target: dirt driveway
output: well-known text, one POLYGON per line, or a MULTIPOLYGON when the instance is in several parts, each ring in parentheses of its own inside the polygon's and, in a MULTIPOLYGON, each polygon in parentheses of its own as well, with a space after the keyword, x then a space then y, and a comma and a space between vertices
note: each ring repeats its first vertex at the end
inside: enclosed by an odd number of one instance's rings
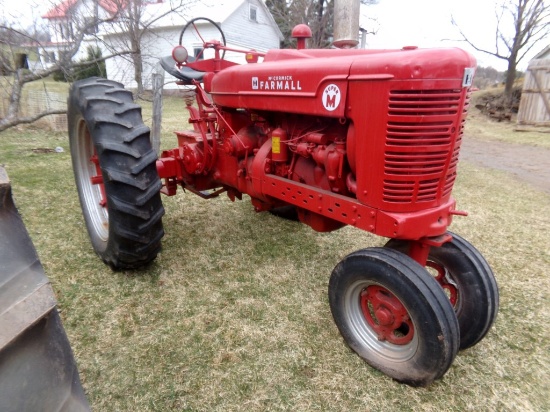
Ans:
POLYGON ((471 138, 465 136, 461 149, 461 159, 480 166, 508 172, 518 179, 526 182, 550 194, 550 149, 523 145, 519 145, 496 141, 488 141, 471 138))

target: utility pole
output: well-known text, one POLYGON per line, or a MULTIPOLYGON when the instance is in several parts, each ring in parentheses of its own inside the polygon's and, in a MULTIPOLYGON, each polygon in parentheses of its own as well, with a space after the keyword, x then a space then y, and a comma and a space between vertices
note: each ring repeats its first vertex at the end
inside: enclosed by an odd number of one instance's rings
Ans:
POLYGON ((353 48, 358 45, 360 5, 360 0, 334 0, 334 37, 333 46, 340 48, 353 48))

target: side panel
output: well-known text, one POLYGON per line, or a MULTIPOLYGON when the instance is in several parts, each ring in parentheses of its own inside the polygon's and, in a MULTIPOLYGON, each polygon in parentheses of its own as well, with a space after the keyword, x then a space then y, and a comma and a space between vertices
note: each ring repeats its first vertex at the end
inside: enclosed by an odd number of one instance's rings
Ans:
POLYGON ((280 112, 287 112, 338 118, 344 117, 347 94, 347 79, 350 62, 346 60, 340 61, 323 58, 317 59, 286 60, 281 62, 253 64, 233 67, 216 74, 213 78, 211 92, 214 102, 220 106, 280 112))

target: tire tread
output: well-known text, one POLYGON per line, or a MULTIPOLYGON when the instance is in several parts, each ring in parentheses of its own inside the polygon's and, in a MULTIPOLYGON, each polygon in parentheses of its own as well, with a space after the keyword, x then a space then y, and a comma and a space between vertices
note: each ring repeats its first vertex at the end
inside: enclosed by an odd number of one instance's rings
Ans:
MULTIPOLYGON (((124 89, 121 83, 99 78, 91 78, 73 83, 69 97, 69 127, 71 140, 79 137, 74 129, 78 118, 84 118, 98 155, 106 193, 109 224, 109 236, 104 250, 93 246, 101 258, 114 269, 126 269, 137 268, 151 262, 160 251, 160 241, 164 234, 162 219, 164 211, 160 197, 161 182, 156 169, 157 156, 150 143, 149 138, 150 129, 142 123, 140 106, 133 102, 132 93, 124 89)), ((93 229, 88 225, 89 236, 94 237, 93 229)), ((83 210, 86 215, 86 205, 82 204, 83 210)))

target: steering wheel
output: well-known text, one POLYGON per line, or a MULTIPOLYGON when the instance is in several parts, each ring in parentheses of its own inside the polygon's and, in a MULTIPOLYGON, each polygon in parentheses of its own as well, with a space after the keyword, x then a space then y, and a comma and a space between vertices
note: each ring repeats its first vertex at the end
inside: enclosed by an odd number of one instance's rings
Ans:
MULTIPOLYGON (((203 55, 205 49, 204 45, 206 42, 200 33, 195 23, 198 21, 203 20, 208 22, 214 26, 218 30, 221 35, 222 43, 223 46, 226 46, 226 41, 225 36, 222 30, 219 25, 212 20, 208 18, 202 17, 198 17, 193 19, 192 19, 185 25, 180 34, 179 41, 179 45, 182 45, 183 38, 186 31, 192 27, 194 28, 198 36, 202 42, 203 46, 200 52, 196 57, 198 60, 202 54, 203 55)), ((221 55, 221 59, 223 59, 225 55, 225 50, 223 50, 221 55)))

